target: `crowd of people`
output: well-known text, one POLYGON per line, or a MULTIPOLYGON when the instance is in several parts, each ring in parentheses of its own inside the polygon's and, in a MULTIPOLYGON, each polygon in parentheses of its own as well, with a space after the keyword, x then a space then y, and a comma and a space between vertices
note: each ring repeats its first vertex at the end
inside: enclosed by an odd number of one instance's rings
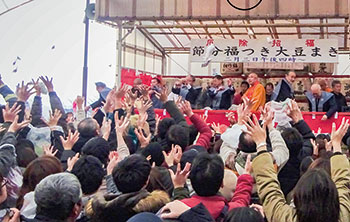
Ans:
MULTIPOLYGON (((295 79, 295 73, 290 71, 276 87, 270 85, 265 88, 258 80, 258 76, 252 72, 237 93, 231 81, 225 86, 222 76, 215 76, 210 87, 204 90, 194 86, 195 77, 188 75, 185 80, 177 81, 170 92, 162 86, 160 80, 153 79, 150 86, 145 85, 137 78, 131 88, 125 85, 111 89, 101 82, 95 83, 100 96, 99 101, 84 107, 84 97, 78 96, 75 101, 76 109, 72 112, 66 112, 54 87, 52 78, 42 77, 29 83, 19 83, 14 93, 0 78, 0 93, 7 102, 0 109, 0 220, 6 222, 107 222, 124 221, 137 222, 158 221, 207 222, 214 221, 237 222, 280 222, 284 221, 309 222, 334 222, 350 220, 350 173, 349 162, 342 149, 342 144, 350 145, 349 121, 344 119, 340 125, 333 124, 331 134, 314 133, 303 119, 302 114, 295 100, 289 104, 285 114, 291 119, 290 127, 274 127, 274 113, 268 100, 281 101, 295 96, 292 84, 295 79), (227 115, 231 125, 225 130, 218 124, 207 124, 205 117, 194 114, 192 109, 198 106, 198 101, 202 101, 200 105, 214 109, 228 109, 234 103, 238 105, 236 118, 233 113, 227 115), (42 90, 48 91, 51 110, 50 119, 42 118, 42 90), (165 108, 171 117, 162 119, 155 114, 154 108, 165 108), (258 110, 262 111, 259 120, 252 112, 258 110), (87 116, 86 111, 93 108, 92 116, 87 116), (28 105, 28 99, 34 95, 33 103, 28 105)), ((339 82, 334 81, 333 94, 323 91, 320 85, 314 84, 308 97, 312 110, 327 111, 326 118, 333 114, 333 101, 339 97, 339 82)))

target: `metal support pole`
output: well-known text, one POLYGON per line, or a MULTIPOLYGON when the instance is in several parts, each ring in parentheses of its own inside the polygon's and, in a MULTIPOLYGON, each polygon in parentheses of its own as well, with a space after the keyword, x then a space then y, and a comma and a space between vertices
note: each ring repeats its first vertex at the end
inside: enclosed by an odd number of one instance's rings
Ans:
POLYGON ((120 87, 121 85, 121 80, 122 62, 122 43, 123 39, 122 32, 123 31, 122 24, 121 22, 118 22, 118 33, 117 48, 118 52, 117 57, 117 71, 116 86, 120 87))
MULTIPOLYGON (((83 83, 82 94, 85 99, 84 102, 84 106, 86 106, 87 96, 87 90, 88 72, 88 64, 87 66, 88 60, 88 46, 89 28, 89 18, 87 18, 86 15, 84 20, 85 26, 85 39, 84 54, 84 58, 83 77, 83 83)), ((90 3, 90 0, 86 0, 86 9, 90 3)))

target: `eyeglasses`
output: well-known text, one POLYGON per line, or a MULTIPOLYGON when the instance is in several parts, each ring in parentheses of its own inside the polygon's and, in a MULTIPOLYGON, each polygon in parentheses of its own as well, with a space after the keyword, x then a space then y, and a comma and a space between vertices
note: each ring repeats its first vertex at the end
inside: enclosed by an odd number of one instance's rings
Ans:
POLYGON ((3 188, 8 182, 9 181, 5 178, 4 178, 1 183, 0 186, 0 188, 3 188))

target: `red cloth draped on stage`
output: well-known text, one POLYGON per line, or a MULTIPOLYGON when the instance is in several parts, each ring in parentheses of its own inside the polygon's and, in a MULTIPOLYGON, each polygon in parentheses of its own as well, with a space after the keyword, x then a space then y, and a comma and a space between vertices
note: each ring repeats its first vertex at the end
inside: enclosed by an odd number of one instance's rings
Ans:
POLYGON ((163 78, 159 75, 155 75, 147 73, 141 71, 137 71, 134 69, 122 68, 121 77, 121 83, 124 84, 131 85, 132 87, 134 79, 139 78, 142 80, 143 84, 148 85, 150 85, 152 78, 156 77, 157 78, 161 80, 163 78))

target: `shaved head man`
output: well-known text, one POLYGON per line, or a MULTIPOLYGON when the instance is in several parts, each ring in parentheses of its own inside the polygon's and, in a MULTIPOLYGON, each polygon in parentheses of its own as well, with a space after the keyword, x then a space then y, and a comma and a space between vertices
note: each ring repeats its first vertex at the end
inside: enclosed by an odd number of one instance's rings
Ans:
POLYGON ((318 82, 322 90, 323 91, 328 92, 332 92, 332 89, 328 87, 327 82, 323 79, 319 80, 318 82))
POLYGON ((258 107, 264 107, 266 100, 266 95, 264 86, 259 82, 258 75, 257 76, 256 72, 253 72, 248 75, 248 79, 247 80, 250 86, 250 87, 246 92, 243 97, 245 97, 251 100, 256 101, 252 108, 252 111, 256 111, 260 108, 258 107))
POLYGON ((322 90, 321 86, 318 84, 313 84, 311 87, 310 91, 306 93, 306 96, 308 100, 309 104, 309 110, 312 112, 326 112, 326 114, 322 117, 322 121, 329 119, 337 110, 337 106, 334 94, 323 91, 322 90))
POLYGON ((313 84, 311 87, 311 91, 313 96, 316 98, 320 98, 321 97, 322 89, 321 91, 321 86, 318 84, 313 84))
POLYGON ((248 79, 247 80, 250 86, 254 85, 254 83, 258 82, 258 75, 257 74, 253 72, 254 73, 252 73, 248 75, 248 79))

